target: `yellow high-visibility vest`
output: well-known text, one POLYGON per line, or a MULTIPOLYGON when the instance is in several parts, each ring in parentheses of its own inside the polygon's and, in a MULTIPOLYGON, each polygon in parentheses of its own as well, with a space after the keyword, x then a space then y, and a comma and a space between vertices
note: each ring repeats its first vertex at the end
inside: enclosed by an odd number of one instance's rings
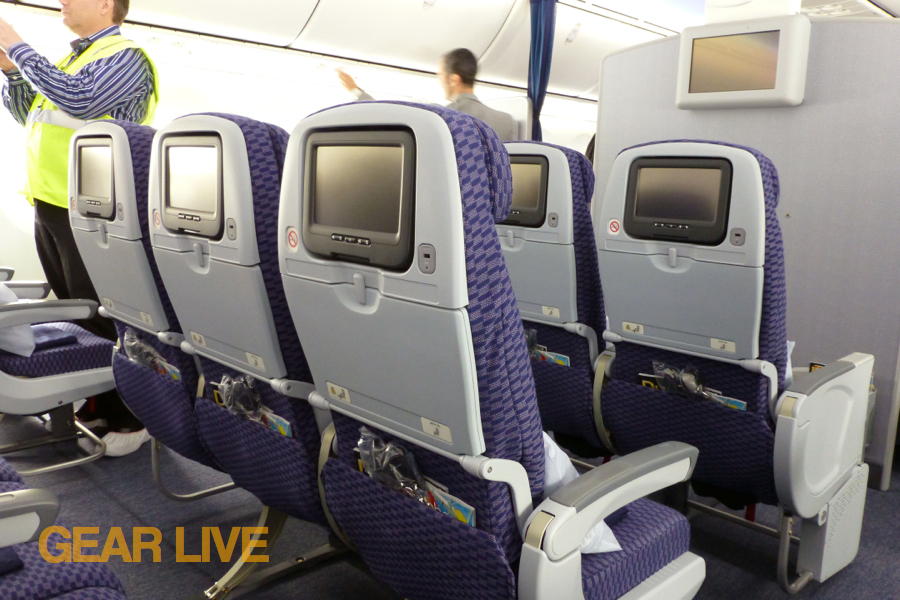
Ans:
MULTIPOLYGON (((63 207, 68 207, 68 177, 69 145, 74 132, 91 121, 73 118, 62 111, 39 92, 35 98, 28 114, 26 125, 26 156, 27 186, 24 194, 33 205, 35 198, 53 205, 63 207)), ((72 54, 58 62, 56 66, 66 74, 73 75, 92 62, 109 57, 123 50, 134 48, 140 49, 137 44, 120 35, 112 35, 97 40, 77 58, 69 64, 72 54)), ((144 50, 153 75, 154 87, 146 114, 141 124, 151 124, 159 98, 159 77, 155 66, 144 50)), ((112 118, 108 115, 102 119, 112 118)))

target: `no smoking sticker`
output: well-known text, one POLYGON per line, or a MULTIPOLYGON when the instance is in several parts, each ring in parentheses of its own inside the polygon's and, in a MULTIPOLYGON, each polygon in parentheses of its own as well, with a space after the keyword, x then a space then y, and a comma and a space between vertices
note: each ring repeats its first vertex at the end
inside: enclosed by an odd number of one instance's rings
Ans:
POLYGON ((620 221, 616 219, 609 220, 608 228, 610 235, 616 235, 620 232, 621 226, 620 221))
POLYGON ((289 251, 295 253, 298 251, 299 243, 299 233, 297 229, 293 228, 289 228, 287 236, 287 243, 289 251))

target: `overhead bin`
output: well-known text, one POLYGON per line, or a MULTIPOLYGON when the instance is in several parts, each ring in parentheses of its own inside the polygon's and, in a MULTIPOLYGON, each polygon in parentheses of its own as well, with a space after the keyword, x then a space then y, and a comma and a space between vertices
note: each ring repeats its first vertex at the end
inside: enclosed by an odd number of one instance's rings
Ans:
MULTIPOLYGON (((598 85, 601 62, 606 55, 629 46, 657 39, 663 35, 634 25, 562 4, 557 4, 557 11, 552 64, 548 92, 585 97, 598 85)), ((479 79, 504 85, 527 86, 528 65, 530 48, 530 1, 518 0, 506 24, 480 61, 479 79)), ((590 97, 596 100, 596 90, 590 97)))
POLYGON ((467 47, 478 57, 487 49, 507 20, 515 0, 362 0, 321 0, 305 28, 292 46, 297 49, 413 69, 435 71, 441 55, 454 48, 467 47))
MULTIPOLYGON (((253 42, 287 47, 305 26, 317 4, 317 0, 259 0, 231 2, 225 7, 221 0, 145 0, 132 3, 128 17, 129 21, 173 28, 198 33, 228 37, 253 42)), ((58 0, 24 0, 23 4, 60 9, 58 0)))

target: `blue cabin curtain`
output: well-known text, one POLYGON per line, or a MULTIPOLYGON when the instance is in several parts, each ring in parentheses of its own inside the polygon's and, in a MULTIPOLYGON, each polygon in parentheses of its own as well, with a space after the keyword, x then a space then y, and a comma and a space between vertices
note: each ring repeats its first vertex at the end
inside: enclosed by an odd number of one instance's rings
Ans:
POLYGON ((542 130, 540 122, 540 115, 546 94, 550 75, 555 28, 556 6, 556 0, 531 0, 531 39, 527 95, 532 102, 533 112, 532 141, 542 141, 542 130))

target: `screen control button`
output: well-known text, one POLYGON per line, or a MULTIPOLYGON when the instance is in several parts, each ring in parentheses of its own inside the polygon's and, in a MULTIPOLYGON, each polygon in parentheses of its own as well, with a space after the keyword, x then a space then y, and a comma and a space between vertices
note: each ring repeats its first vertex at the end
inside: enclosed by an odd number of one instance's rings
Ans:
POLYGON ((344 236, 339 234, 332 234, 331 239, 335 241, 344 241, 344 236))
POLYGON ((357 243, 360 245, 366 246, 370 246, 372 242, 368 239, 364 238, 359 238, 357 243))
POLYGON ((352 236, 345 236, 344 239, 345 242, 350 243, 357 243, 357 238, 352 236))
POLYGON ((186 215, 181 213, 178 214, 178 219, 183 220, 187 219, 186 218, 186 215))

